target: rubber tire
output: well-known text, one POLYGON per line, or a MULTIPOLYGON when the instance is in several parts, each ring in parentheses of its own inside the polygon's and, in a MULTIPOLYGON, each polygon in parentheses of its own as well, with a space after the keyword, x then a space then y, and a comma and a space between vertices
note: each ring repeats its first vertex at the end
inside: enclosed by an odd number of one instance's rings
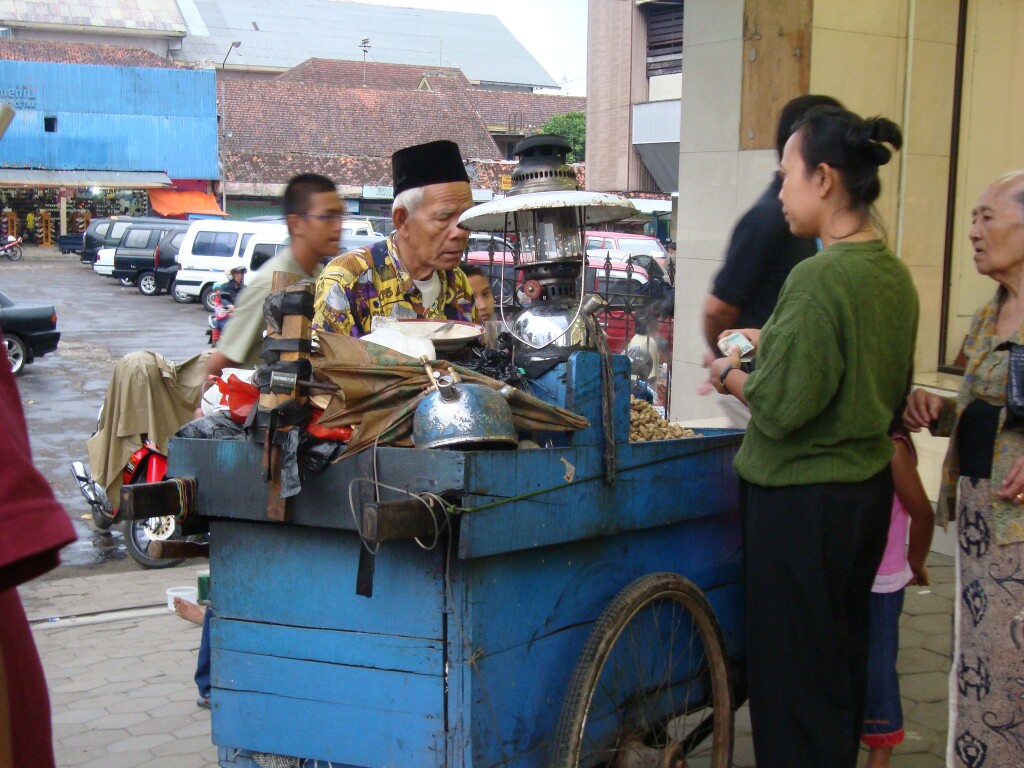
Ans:
POLYGON ((23 255, 23 251, 20 246, 16 246, 9 251, 8 252, 8 256, 11 261, 17 261, 21 259, 23 255))
POLYGON ((200 301, 204 307, 208 312, 214 312, 216 308, 215 301, 215 292, 213 286, 211 285, 203 288, 200 295, 200 301))
POLYGON ((631 622, 642 609, 656 601, 667 598, 677 601, 693 617, 708 658, 711 683, 711 698, 714 702, 713 713, 711 768, 727 768, 731 765, 734 723, 734 700, 729 660, 725 652, 724 639, 713 610, 700 589, 684 577, 671 573, 653 573, 636 580, 620 592, 606 608, 593 627, 572 674, 557 727, 553 759, 548 763, 555 768, 577 768, 580 764, 580 753, 585 741, 584 733, 593 697, 611 653, 631 622))
POLYGON ((156 559, 148 556, 149 539, 143 529, 146 520, 132 520, 121 523, 121 530, 124 537, 127 552, 138 564, 147 569, 163 569, 180 565, 185 559, 156 559))
POLYGON ((195 302, 195 297, 181 292, 177 290, 176 282, 171 284, 170 293, 174 301, 181 304, 190 304, 195 302))
POLYGON ((155 273, 151 271, 144 271, 139 274, 137 282, 137 286, 140 293, 145 296, 156 296, 161 292, 156 279, 155 273))
POLYGON ((11 334, 4 334, 4 343, 5 351, 10 361, 12 373, 15 375, 20 375, 29 361, 29 352, 25 344, 18 336, 11 334))
POLYGON ((118 278, 118 281, 121 286, 128 287, 134 287, 136 284, 136 278, 118 278))

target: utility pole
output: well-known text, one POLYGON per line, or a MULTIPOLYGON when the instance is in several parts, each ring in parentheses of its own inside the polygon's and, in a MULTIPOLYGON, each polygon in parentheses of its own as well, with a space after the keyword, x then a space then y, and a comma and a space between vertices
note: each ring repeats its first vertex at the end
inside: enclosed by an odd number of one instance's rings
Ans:
POLYGON ((359 46, 363 54, 363 86, 366 87, 366 60, 368 51, 371 49, 370 40, 367 36, 361 40, 359 46))

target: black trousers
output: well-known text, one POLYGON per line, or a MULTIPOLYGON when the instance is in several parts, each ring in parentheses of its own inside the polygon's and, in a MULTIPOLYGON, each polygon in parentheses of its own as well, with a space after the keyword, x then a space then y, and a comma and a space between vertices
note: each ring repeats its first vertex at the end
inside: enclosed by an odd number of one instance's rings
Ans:
POLYGON ((865 705, 869 622, 868 602, 870 589, 886 545, 893 493, 892 471, 888 468, 866 481, 773 488, 744 483, 742 493, 745 516, 747 671, 754 746, 758 768, 854 768, 865 705))

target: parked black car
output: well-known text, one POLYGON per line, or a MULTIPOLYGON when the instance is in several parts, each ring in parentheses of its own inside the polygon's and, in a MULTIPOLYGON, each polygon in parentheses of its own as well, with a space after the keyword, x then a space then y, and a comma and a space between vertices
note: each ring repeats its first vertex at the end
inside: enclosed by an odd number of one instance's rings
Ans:
POLYGON ((98 252, 101 248, 116 247, 130 224, 134 222, 165 222, 169 219, 158 217, 147 217, 113 216, 114 217, 94 219, 84 233, 82 249, 80 255, 81 262, 91 266, 95 263, 98 252))
POLYGON ((16 302, 0 291, 0 328, 3 332, 4 346, 10 361, 12 370, 16 375, 20 374, 26 365, 33 362, 37 358, 56 350, 61 335, 56 329, 57 318, 54 306, 40 303, 16 302))
POLYGON ((124 233, 115 250, 113 277, 125 284, 137 284, 141 294, 149 296, 156 295, 160 292, 155 273, 158 266, 156 254, 157 248, 165 235, 176 232, 184 233, 191 222, 181 220, 163 219, 156 222, 132 222, 124 233))

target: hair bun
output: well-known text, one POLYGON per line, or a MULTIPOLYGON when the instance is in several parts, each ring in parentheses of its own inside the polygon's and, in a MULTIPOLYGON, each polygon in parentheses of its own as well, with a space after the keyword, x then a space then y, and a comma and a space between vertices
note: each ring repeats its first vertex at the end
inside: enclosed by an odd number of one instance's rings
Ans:
POLYGON ((884 144, 888 144, 896 149, 900 149, 902 145, 902 135, 898 126, 890 120, 880 117, 872 117, 861 121, 849 129, 847 139, 852 148, 859 153, 872 164, 878 166, 885 165, 891 159, 892 153, 884 144))

